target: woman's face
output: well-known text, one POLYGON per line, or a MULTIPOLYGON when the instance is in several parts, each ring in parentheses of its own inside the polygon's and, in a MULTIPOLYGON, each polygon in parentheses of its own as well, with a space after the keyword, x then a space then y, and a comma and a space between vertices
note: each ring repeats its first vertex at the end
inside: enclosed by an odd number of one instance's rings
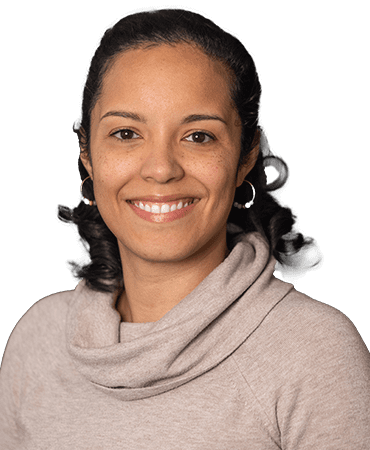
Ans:
POLYGON ((134 255, 147 261, 180 261, 216 248, 226 248, 226 221, 232 205, 236 187, 240 185, 251 167, 245 166, 237 173, 237 167, 240 150, 241 128, 239 117, 230 99, 228 75, 221 63, 212 60, 199 50, 187 44, 180 44, 175 46, 163 45, 146 49, 129 50, 119 55, 103 80, 102 92, 91 115, 91 164, 86 154, 81 156, 93 180, 95 197, 102 218, 117 238, 122 259, 134 255))

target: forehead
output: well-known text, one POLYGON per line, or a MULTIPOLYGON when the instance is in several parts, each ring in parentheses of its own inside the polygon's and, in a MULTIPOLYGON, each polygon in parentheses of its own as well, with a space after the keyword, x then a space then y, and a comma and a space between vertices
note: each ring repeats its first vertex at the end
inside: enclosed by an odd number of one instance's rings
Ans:
POLYGON ((128 50, 116 56, 112 65, 104 76, 101 95, 98 102, 101 108, 112 107, 115 102, 130 101, 144 102, 148 105, 162 103, 167 106, 172 103, 181 102, 182 106, 193 105, 197 107, 204 105, 226 109, 234 108, 230 95, 231 77, 228 71, 222 63, 208 56, 196 46, 184 43, 175 45, 163 44, 158 46, 128 50))

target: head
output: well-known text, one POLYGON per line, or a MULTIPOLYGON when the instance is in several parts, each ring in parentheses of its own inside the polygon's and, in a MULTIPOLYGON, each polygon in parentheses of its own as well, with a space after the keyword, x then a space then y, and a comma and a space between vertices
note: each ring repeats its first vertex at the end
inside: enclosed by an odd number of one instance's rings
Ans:
MULTIPOLYGON (((82 181, 92 172, 93 165, 92 150, 95 143, 91 128, 100 98, 106 99, 103 86, 110 84, 121 63, 124 70, 129 70, 130 53, 136 51, 138 55, 156 49, 171 48, 193 49, 200 59, 205 58, 221 73, 225 82, 221 92, 230 103, 235 114, 235 127, 239 130, 238 140, 233 162, 234 200, 243 204, 250 200, 251 193, 250 186, 240 178, 240 173, 253 183, 257 193, 254 206, 249 210, 231 209, 232 199, 229 203, 229 215, 222 218, 229 224, 236 224, 238 232, 259 231, 269 242, 271 252, 280 262, 293 246, 296 251, 305 244, 303 236, 290 234, 289 243, 282 237, 292 230, 294 219, 289 209, 281 207, 268 192, 281 186, 287 177, 286 165, 268 153, 260 151, 261 130, 258 124, 259 104, 261 89, 254 62, 244 46, 233 36, 225 32, 212 22, 198 14, 187 11, 170 9, 136 14, 125 17, 105 33, 92 60, 83 94, 82 117, 80 124, 75 129, 79 138, 81 153, 79 168, 82 181), (264 169, 267 159, 279 164, 282 176, 271 186, 267 186, 264 169)), ((90 286, 100 291, 113 291, 122 280, 122 270, 116 236, 105 224, 97 208, 87 206, 82 202, 74 211, 61 207, 59 213, 60 219, 77 223, 81 237, 89 243, 91 263, 82 267, 77 267, 77 276, 85 278, 90 286)), ((90 178, 83 184, 83 195, 89 199, 94 200, 94 187, 90 178)), ((228 247, 233 247, 234 241, 228 233, 228 247)))
MULTIPOLYGON (((226 247, 226 224, 237 188, 256 163, 258 152, 258 137, 257 124, 261 89, 253 60, 239 40, 196 13, 175 9, 167 9, 136 13, 119 20, 104 33, 91 60, 82 96, 80 132, 81 160, 94 182, 95 199, 102 218, 118 240, 122 264, 128 254, 155 261, 182 261, 193 255, 203 255, 204 251, 224 254, 226 247), (139 203, 146 198, 145 207, 152 207, 150 203, 173 207, 187 204, 189 198, 199 202, 195 213, 186 219, 179 221, 175 212, 147 217, 148 222, 166 221, 166 225, 159 226, 147 225, 143 219, 146 213, 140 213, 139 203), (208 144, 193 142, 194 132, 201 129, 200 122, 207 124, 201 140, 212 138, 208 144), (122 128, 129 132, 122 142, 122 128), (154 201, 153 196, 161 196, 161 200, 154 201), (203 119, 211 116, 219 119, 203 119)), ((192 211, 194 204, 181 210, 182 217, 192 211)))

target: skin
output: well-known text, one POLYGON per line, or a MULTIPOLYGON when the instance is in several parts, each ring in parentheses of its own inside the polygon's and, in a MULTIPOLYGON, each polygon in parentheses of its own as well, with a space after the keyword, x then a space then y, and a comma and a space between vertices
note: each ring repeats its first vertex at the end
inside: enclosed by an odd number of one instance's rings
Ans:
POLYGON ((229 75, 221 63, 211 59, 198 49, 188 44, 180 44, 175 46, 164 45, 127 51, 117 56, 113 65, 105 76, 101 95, 92 112, 90 154, 82 151, 81 158, 94 183, 94 190, 97 206, 106 224, 117 238, 123 267, 125 290, 118 297, 116 308, 124 321, 139 322, 152 322, 158 320, 196 287, 204 278, 222 262, 227 254, 226 237, 226 221, 232 205, 235 191, 255 164, 259 148, 253 149, 246 164, 237 170, 240 149, 241 131, 239 116, 231 101, 229 91, 229 75), (164 215, 155 216, 156 222, 146 220, 139 216, 130 202, 153 196, 168 196, 197 198, 186 215, 167 222, 164 215))

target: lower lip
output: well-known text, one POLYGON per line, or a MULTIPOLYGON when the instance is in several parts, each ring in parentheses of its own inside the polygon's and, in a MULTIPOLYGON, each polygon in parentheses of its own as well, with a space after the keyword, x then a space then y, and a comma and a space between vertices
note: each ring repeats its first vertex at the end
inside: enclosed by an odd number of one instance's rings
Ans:
POLYGON ((173 222, 174 221, 182 218, 191 213, 195 206, 194 203, 188 206, 172 212, 164 213, 158 213, 158 214, 146 211, 140 208, 129 202, 127 202, 128 204, 137 215, 143 219, 150 222, 161 223, 173 222))

